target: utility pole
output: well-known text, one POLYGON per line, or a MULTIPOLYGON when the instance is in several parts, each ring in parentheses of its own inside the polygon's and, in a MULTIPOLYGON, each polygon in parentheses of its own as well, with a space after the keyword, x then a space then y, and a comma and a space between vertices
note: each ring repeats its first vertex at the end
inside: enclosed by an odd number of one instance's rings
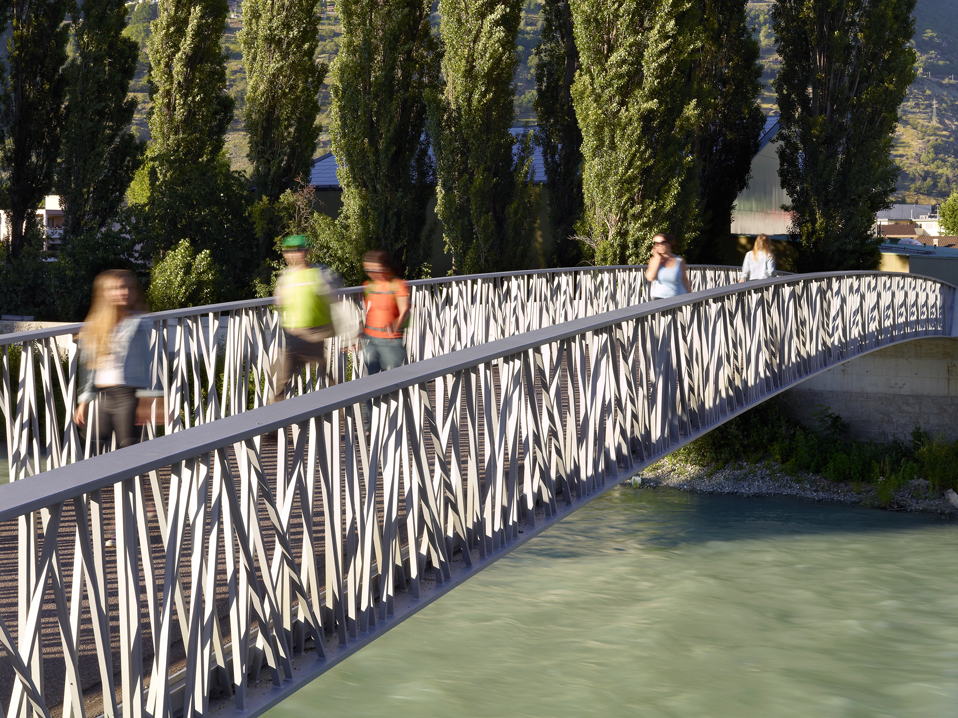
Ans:
POLYGON ((937 99, 933 97, 933 109, 931 123, 933 125, 937 125, 937 99))

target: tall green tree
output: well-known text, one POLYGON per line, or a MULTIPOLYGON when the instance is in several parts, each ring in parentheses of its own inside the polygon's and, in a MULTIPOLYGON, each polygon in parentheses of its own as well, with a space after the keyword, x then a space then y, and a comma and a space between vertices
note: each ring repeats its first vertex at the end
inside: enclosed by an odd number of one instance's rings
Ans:
POLYGON ((721 240, 729 234, 733 206, 738 195, 748 184, 752 159, 758 151, 765 118, 758 99, 761 91, 760 49, 747 24, 746 0, 698 0, 703 44, 692 64, 692 81, 698 84, 702 105, 701 118, 695 130, 693 147, 699 196, 701 224, 697 237, 689 238, 687 258, 703 262, 718 262, 722 261, 721 240))
POLYGON ((149 155, 161 176, 178 164, 194 164, 215 161, 224 148, 226 132, 233 118, 234 100, 226 92, 226 52, 220 44, 229 8, 225 0, 160 0, 158 17, 153 23, 147 46, 151 65, 150 80, 152 107, 149 119, 150 139, 149 155))
POLYGON ((52 189, 65 115, 64 106, 67 84, 63 71, 69 27, 63 22, 71 0, 10 0, 0 6, 6 24, 12 26, 12 33, 8 42, 6 59, 7 73, 0 88, 0 165, 3 171, 3 186, 9 223, 9 262, 20 258, 25 236, 25 225, 52 189))
POLYGON ((958 192, 953 192, 945 202, 940 206, 939 213, 941 230, 947 235, 953 236, 958 235, 958 192))
POLYGON ((543 20, 540 42, 535 50, 536 58, 535 73, 537 90, 535 104, 537 123, 536 140, 541 149, 547 180, 550 220, 553 236, 552 264, 556 266, 574 266, 582 260, 582 245, 575 237, 577 223, 583 214, 582 165, 582 137, 572 100, 571 88, 580 64, 574 36, 572 13, 569 0, 544 0, 541 11, 543 20))
POLYGON ((909 46, 913 33, 915 0, 780 0, 772 9, 773 26, 778 37, 782 65, 774 84, 781 113, 780 130, 777 136, 780 180, 791 201, 785 208, 794 213, 793 236, 801 241, 797 264, 800 271, 870 268, 877 266, 879 240, 872 231, 877 211, 888 206, 900 170, 891 157, 893 136, 898 120, 898 109, 914 76, 915 51, 909 46))
MULTIPOLYGON (((268 206, 274 204, 285 191, 291 189, 297 177, 308 175, 321 131, 317 118, 320 109, 319 92, 327 71, 327 65, 316 60, 320 18, 315 0, 248 0, 244 5, 244 25, 240 35, 248 84, 246 93, 244 121, 249 141, 248 156, 253 165, 252 184, 268 206)), ((271 243, 276 230, 273 222, 266 222, 259 239, 261 255, 271 243)))
POLYGON ((571 0, 576 42, 582 64, 572 88, 575 109, 583 136, 583 187, 585 206, 584 224, 599 264, 635 264, 646 260, 651 253, 651 238, 660 230, 675 233, 679 242, 698 231, 699 219, 693 138, 702 113, 698 84, 689 81, 691 63, 701 43, 697 11, 691 0, 571 0))
POLYGON ((226 0, 162 0, 148 43, 152 107, 149 119, 151 137, 144 166, 138 171, 129 194, 136 213, 135 228, 148 254, 157 258, 187 238, 199 252, 209 249, 216 264, 223 268, 222 299, 241 296, 249 285, 256 258, 255 240, 249 217, 249 194, 244 177, 232 170, 224 149, 225 135, 233 117, 234 101, 226 92, 226 54, 221 43, 228 9, 226 0))
POLYGON ((76 50, 65 70, 68 88, 63 142, 56 183, 64 210, 64 234, 67 241, 86 232, 99 232, 111 225, 142 157, 143 145, 129 129, 136 107, 136 101, 128 96, 128 88, 135 73, 139 49, 136 42, 123 35, 126 24, 126 6, 123 0, 84 0, 82 6, 73 12, 73 26, 76 50))
POLYGON ((430 26, 431 0, 340 0, 337 6, 343 30, 342 43, 331 74, 332 114, 330 137, 340 167, 338 174, 343 191, 343 229, 358 251, 385 248, 403 269, 418 268, 428 260, 427 207, 436 189, 434 165, 428 151, 426 94, 435 93, 439 85, 439 48, 430 26))
POLYGON ((521 143, 519 152, 514 154, 514 138, 510 131, 514 118, 515 73, 518 65, 516 42, 522 7, 522 0, 440 0, 440 30, 444 48, 442 72, 445 83, 442 94, 430 94, 430 128, 437 166, 438 188, 437 213, 443 224, 446 250, 452 257, 453 273, 468 273, 513 269, 527 264, 538 208, 538 191, 531 183, 531 134, 521 143))

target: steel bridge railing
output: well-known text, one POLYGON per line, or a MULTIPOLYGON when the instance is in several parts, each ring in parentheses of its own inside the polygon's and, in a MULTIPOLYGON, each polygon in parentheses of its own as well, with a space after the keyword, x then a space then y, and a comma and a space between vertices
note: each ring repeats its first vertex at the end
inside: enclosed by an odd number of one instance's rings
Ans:
MULTIPOLYGON (((412 317, 407 335, 408 360, 417 361, 525 331, 646 301, 649 297, 643 267, 604 267, 577 269, 558 269, 410 281, 412 317)), ((166 416, 154 416, 144 430, 146 438, 172 433, 267 404, 271 391, 269 378, 280 347, 280 334, 271 298, 152 313, 151 352, 152 389, 164 392, 166 416)), ((73 337, 83 325, 72 325, 0 336, 0 412, 4 416, 10 480, 18 480, 89 457, 98 450, 96 442, 82 441, 73 419, 77 396, 78 348, 73 337)), ((343 337, 328 341, 326 373, 338 382, 366 375, 361 353, 343 354, 343 337)), ((691 278, 695 291, 737 282, 738 269, 730 267, 692 267, 691 278)), ((346 313, 358 324, 362 289, 357 287, 339 292, 346 313)), ((324 385, 309 367, 294 386, 294 394, 304 393, 324 385)))
POLYGON ((0 641, 16 678, 11 695, 1 697, 9 716, 47 715, 56 697, 43 693, 42 676, 56 667, 65 675, 62 716, 84 716, 86 708, 80 665, 94 644, 104 715, 135 718, 206 715, 216 695, 255 715, 481 568, 604 491, 731 417, 822 370, 884 346, 925 337, 954 335, 955 287, 917 275, 849 273, 804 275, 715 289, 584 317, 492 341, 220 420, 48 472, 42 481, 19 481, 0 487, 0 536, 19 535, 17 626, 0 611, 0 641), (173 644, 185 646, 184 681, 173 681, 173 644), (101 542, 113 521, 119 539, 115 554, 101 542), (372 429, 363 430, 360 406, 372 401, 372 429), (151 498, 158 516, 146 514, 151 498))

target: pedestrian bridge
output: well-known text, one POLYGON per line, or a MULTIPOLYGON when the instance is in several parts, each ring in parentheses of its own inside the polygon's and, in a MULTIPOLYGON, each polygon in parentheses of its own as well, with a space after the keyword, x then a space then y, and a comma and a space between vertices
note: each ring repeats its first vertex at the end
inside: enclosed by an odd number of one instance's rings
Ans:
POLYGON ((295 399, 267 406, 266 366, 276 350, 275 321, 265 301, 154 315, 154 378, 175 411, 148 431, 163 435, 144 444, 88 458, 71 422, 76 370, 75 346, 65 341, 65 365, 59 361, 56 331, 0 338, 4 379, 0 402, 6 421, 12 483, 0 488, 0 529, 6 573, 17 572, 0 602, 0 635, 12 679, 0 691, 8 716, 40 714, 129 716, 205 715, 221 704, 258 714, 460 582, 622 480, 746 409, 838 363, 889 345, 932 336, 956 336, 955 287, 921 276, 857 272, 797 275, 736 285, 734 268, 704 268, 693 272, 694 294, 650 302, 641 268, 604 268, 451 279, 416 284, 408 345, 413 364, 368 377, 356 355, 330 351, 338 385, 319 391, 307 374, 295 399), (11 346, 22 346, 15 389, 10 384, 11 346), (372 430, 364 432, 359 407, 372 402, 372 430), (102 539, 116 528, 118 548, 106 549, 102 539))

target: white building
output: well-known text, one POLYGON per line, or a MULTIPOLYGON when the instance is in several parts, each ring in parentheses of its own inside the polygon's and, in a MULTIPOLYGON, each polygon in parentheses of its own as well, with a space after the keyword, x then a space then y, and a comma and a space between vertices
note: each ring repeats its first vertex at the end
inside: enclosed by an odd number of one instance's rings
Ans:
POLYGON ((877 227, 877 233, 884 236, 888 234, 881 229, 888 225, 907 224, 915 226, 917 236, 941 236, 942 232, 939 223, 938 206, 929 204, 895 204, 889 209, 878 212, 876 217, 877 227))
MULTIPOLYGON (((40 225, 45 231, 44 251, 56 252, 62 243, 63 233, 63 221, 64 213, 61 207, 59 195, 48 195, 45 199, 43 206, 37 210, 36 214, 40 225)), ((9 234, 9 217, 7 212, 0 212, 0 237, 7 238, 9 234)))

